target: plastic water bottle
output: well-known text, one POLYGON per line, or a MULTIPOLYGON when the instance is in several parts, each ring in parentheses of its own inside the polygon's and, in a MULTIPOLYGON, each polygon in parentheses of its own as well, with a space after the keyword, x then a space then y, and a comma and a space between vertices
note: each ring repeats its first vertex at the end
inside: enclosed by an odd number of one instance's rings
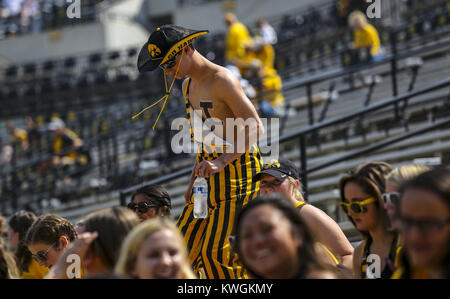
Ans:
POLYGON ((206 179, 198 176, 194 182, 193 188, 194 204, 194 217, 197 218, 206 218, 208 215, 208 207, 207 203, 208 195, 208 185, 206 179))

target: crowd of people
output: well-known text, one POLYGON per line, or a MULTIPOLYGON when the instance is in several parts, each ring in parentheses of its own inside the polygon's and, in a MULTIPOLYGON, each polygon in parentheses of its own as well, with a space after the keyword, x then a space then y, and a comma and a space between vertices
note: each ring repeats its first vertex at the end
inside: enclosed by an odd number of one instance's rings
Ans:
MULTIPOLYGON (((156 28, 140 51, 137 65, 140 73, 163 69, 166 92, 163 97, 145 110, 164 100, 155 125, 163 111, 175 79, 184 79, 182 87, 190 127, 192 111, 200 111, 202 119, 215 119, 215 125, 224 125, 228 119, 253 119, 257 122, 254 132, 238 125, 230 145, 236 145, 231 152, 218 152, 219 145, 196 141, 203 147, 197 154, 185 193, 185 207, 175 220, 169 190, 157 184, 140 188, 131 195, 127 207, 117 206, 102 209, 88 214, 75 224, 56 214, 36 215, 28 211, 19 211, 7 219, 0 218, 0 278, 46 278, 50 279, 81 278, 194 279, 253 278, 267 279, 420 278, 449 278, 450 228, 450 169, 444 166, 431 168, 417 165, 408 165, 395 168, 385 162, 367 162, 344 174, 336 182, 340 192, 339 206, 362 237, 362 241, 353 245, 335 220, 303 198, 300 176, 295 163, 283 158, 264 161, 257 145, 249 141, 265 132, 259 116, 275 116, 281 85, 265 82, 271 71, 275 78, 273 45, 278 39, 265 20, 258 21, 259 34, 253 38, 234 14, 224 16, 228 28, 226 58, 231 65, 228 69, 213 63, 196 51, 193 40, 209 31, 197 31, 173 25, 166 25, 156 28), (255 105, 244 92, 239 81, 231 72, 234 67, 242 78, 252 74, 257 76, 262 83, 256 97, 261 100, 255 105), (206 184, 206 218, 196 217, 195 206, 199 193, 198 184, 206 184), (237 146, 237 138, 244 138, 244 153, 237 146), (167 82, 166 75, 173 76, 173 83, 167 82)), ((82 147, 82 141, 66 129, 63 120, 53 119, 48 127, 53 135, 51 146, 52 165, 72 163, 80 158, 78 149, 82 147)), ((30 134, 11 125, 9 129, 12 137, 25 150, 34 144, 29 139, 30 134)), ((190 139, 195 141, 192 126, 190 139)))
MULTIPOLYGON (((249 278, 272 279, 318 278, 322 279, 359 278, 409 279, 416 278, 449 278, 450 198, 450 169, 411 164, 394 168, 385 162, 367 162, 342 175, 338 183, 341 196, 340 206, 364 239, 353 247, 335 221, 317 208, 303 200, 297 169, 292 161, 281 158, 264 165, 254 179, 261 184, 260 195, 243 207, 237 216, 234 231, 229 240, 233 256, 241 261, 249 278)), ((150 185, 134 192, 127 207, 114 206, 93 212, 75 224, 55 214, 36 215, 27 211, 19 211, 7 219, 1 217, 0 260, 0 277, 29 279, 56 278, 96 278, 100 277, 158 279, 177 278, 184 279, 207 278, 203 269, 194 270, 188 248, 171 212, 171 200, 166 189, 158 185, 150 185), (80 257, 81 266, 78 272, 70 268, 72 264, 67 262, 71 254, 80 257)))

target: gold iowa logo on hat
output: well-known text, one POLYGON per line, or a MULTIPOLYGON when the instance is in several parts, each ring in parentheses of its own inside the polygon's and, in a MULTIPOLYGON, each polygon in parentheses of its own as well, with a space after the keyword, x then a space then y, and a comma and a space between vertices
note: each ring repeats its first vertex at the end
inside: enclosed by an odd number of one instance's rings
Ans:
POLYGON ((280 163, 275 159, 271 159, 267 165, 266 163, 263 167, 264 169, 273 168, 280 168, 280 163))
POLYGON ((148 50, 152 58, 156 58, 161 54, 161 50, 154 44, 149 44, 148 46, 148 50))

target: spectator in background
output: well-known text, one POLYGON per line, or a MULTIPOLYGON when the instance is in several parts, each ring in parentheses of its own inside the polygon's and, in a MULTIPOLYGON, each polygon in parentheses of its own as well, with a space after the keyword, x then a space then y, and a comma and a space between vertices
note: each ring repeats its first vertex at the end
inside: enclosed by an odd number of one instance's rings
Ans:
POLYGON ((282 115, 284 104, 284 97, 282 91, 282 80, 274 68, 267 68, 259 59, 253 59, 249 67, 248 77, 252 78, 253 86, 257 92, 255 97, 251 98, 257 108, 260 116, 263 117, 273 117, 282 115))
POLYGON ((383 204, 382 194, 386 192, 386 176, 392 169, 389 164, 382 162, 369 162, 360 165, 340 179, 339 186, 341 201, 340 205, 356 228, 363 235, 364 240, 357 245, 354 251, 353 259, 354 265, 353 270, 355 278, 382 278, 386 279, 390 278, 396 269, 394 263, 399 250, 397 233, 391 229, 389 218, 383 204), (372 262, 367 258, 372 254, 380 256, 380 277, 369 271, 372 262))
POLYGON ((268 163, 264 164, 262 171, 255 176, 253 180, 260 181, 261 195, 267 195, 273 193, 279 193, 289 200, 298 212, 298 213, 309 228, 313 236, 318 243, 328 254, 327 259, 329 263, 342 269, 342 272, 348 272, 352 267, 352 262, 353 248, 343 232, 337 223, 323 211, 305 202, 299 189, 300 185, 298 170, 294 163, 281 157, 279 160, 272 160, 268 163))
POLYGON ((390 172, 386 178, 386 191, 383 195, 384 206, 386 210, 394 229, 398 230, 399 228, 398 220, 400 204, 400 195, 399 190, 402 185, 407 181, 426 171, 431 169, 427 166, 423 165, 409 164, 394 169, 390 172))
POLYGON ((245 42, 252 39, 247 28, 245 25, 238 21, 237 17, 232 13, 227 13, 225 16, 224 21, 228 30, 227 31, 226 39, 225 44, 225 59, 227 63, 234 65, 238 67, 242 75, 244 75, 244 70, 247 65, 244 60, 246 54, 245 47, 245 42))
POLYGON ((0 237, 0 279, 8 279, 19 278, 20 274, 14 257, 14 254, 10 252, 3 237, 0 237))
POLYGON ((21 274, 21 278, 26 279, 41 279, 47 274, 48 268, 40 265, 32 258, 32 254, 29 250, 25 242, 26 235, 28 230, 37 218, 36 215, 31 212, 25 211, 19 211, 12 215, 8 223, 9 228, 8 231, 8 237, 11 248, 15 251, 16 260, 21 274))
POLYGON ((11 137, 11 143, 13 147, 14 153, 14 155, 19 155, 28 149, 29 146, 27 137, 27 133, 26 131, 15 126, 13 123, 9 122, 8 124, 7 122, 7 129, 11 137))
POLYGON ((78 237, 72 224, 68 220, 56 215, 50 214, 40 216, 36 221, 35 220, 29 229, 26 236, 25 241, 33 257, 41 266, 43 265, 50 269, 55 264, 65 248, 78 237))
POLYGON ((232 243, 235 250, 252 278, 267 279, 338 278, 334 268, 323 263, 317 255, 311 232, 289 200, 277 193, 267 196, 262 196, 258 199, 250 201, 241 211, 238 216, 236 226, 236 234, 232 243))
POLYGON ((31 116, 26 116, 24 122, 27 129, 27 142, 29 146, 28 150, 29 156, 36 154, 41 150, 41 138, 42 134, 39 130, 37 125, 31 116))
POLYGON ((264 19, 263 18, 259 18, 256 23, 258 31, 256 35, 260 36, 265 44, 275 45, 278 41, 277 36, 277 34, 273 27, 264 19))
POLYGON ((172 217, 171 212, 171 200, 169 195, 165 189, 161 186, 157 185, 151 185, 139 189, 131 195, 131 201, 128 205, 128 208, 134 211, 142 222, 148 219, 165 216, 172 217))
POLYGON ((53 159, 53 166, 64 165, 68 165, 73 164, 78 162, 84 165, 87 161, 85 156, 79 154, 79 150, 80 150, 83 144, 82 140, 72 131, 65 127, 65 123, 59 118, 55 118, 49 123, 48 127, 53 137, 52 148, 51 150, 54 156, 53 159))
POLYGON ((384 57, 380 52, 380 41, 378 33, 375 27, 368 23, 366 16, 360 11, 353 11, 348 18, 348 22, 349 26, 353 28, 354 32, 354 40, 350 45, 350 49, 357 50, 363 48, 369 48, 370 55, 372 61, 378 61, 383 59, 384 57))
POLYGON ((408 279, 421 278, 427 278, 450 279, 450 273, 450 170, 443 168, 437 168, 419 175, 404 184, 400 189, 401 197, 400 208, 401 230, 401 237, 404 243, 405 253, 400 257, 401 266, 394 274, 392 278, 404 278, 408 279))
POLYGON ((115 273, 122 276, 126 276, 143 279, 192 279, 196 278, 190 267, 190 263, 187 257, 187 250, 183 239, 174 222, 166 218, 157 218, 145 221, 134 228, 126 238, 120 251, 120 255, 115 269, 115 273))
POLYGON ((54 268, 52 268, 46 278, 66 278, 66 258, 72 254, 77 254, 80 258, 83 269, 83 277, 96 275, 112 272, 118 259, 121 245, 126 236, 139 222, 139 220, 135 213, 124 207, 111 207, 94 212, 88 215, 83 221, 83 228, 79 230, 81 233, 78 239, 73 242, 59 258, 54 268))

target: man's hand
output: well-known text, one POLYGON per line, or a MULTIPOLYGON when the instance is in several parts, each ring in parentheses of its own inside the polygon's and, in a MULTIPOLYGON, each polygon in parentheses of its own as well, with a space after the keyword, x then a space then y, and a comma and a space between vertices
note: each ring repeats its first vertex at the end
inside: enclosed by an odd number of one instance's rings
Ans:
POLYGON ((204 160, 197 165, 195 169, 195 175, 198 176, 206 178, 210 177, 210 176, 223 170, 225 166, 225 164, 219 159, 214 159, 216 160, 208 161, 204 160))

